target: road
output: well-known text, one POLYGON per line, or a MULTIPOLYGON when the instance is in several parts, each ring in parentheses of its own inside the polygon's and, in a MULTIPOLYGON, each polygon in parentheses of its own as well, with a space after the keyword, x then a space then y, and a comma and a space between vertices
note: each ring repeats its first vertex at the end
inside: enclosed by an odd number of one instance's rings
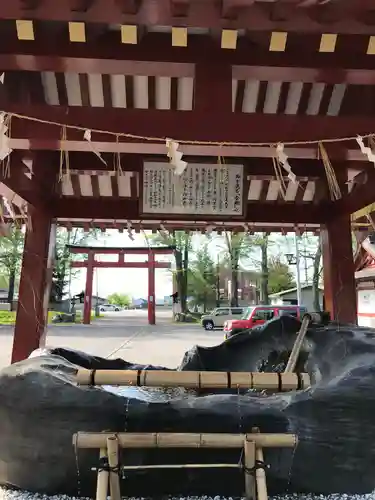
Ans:
MULTIPOLYGON (((47 345, 73 348, 104 357, 119 357, 144 364, 157 364, 172 368, 177 367, 186 351, 194 345, 212 346, 221 343, 223 339, 223 331, 217 331, 206 332, 198 324, 172 324, 171 319, 171 311, 157 311, 156 325, 147 325, 147 311, 138 310, 136 311, 125 311, 114 313, 106 313, 104 317, 94 321, 92 325, 49 325, 47 332, 47 345)), ((0 368, 9 364, 12 345, 13 327, 5 326, 0 326, 0 368)))

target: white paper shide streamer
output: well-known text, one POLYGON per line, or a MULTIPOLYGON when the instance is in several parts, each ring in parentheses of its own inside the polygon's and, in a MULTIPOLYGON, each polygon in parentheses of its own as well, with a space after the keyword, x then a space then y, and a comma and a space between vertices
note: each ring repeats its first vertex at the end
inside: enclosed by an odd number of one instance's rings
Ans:
POLYGON ((5 124, 5 117, 4 113, 1 113, 0 116, 0 161, 4 160, 12 151, 12 150, 9 145, 9 137, 7 136, 8 128, 5 124))
POLYGON ((89 144, 92 151, 101 161, 101 162, 107 166, 107 165, 106 161, 102 158, 101 154, 95 149, 91 141, 91 130, 87 129, 86 129, 84 133, 84 138, 89 144))
POLYGON ((360 148, 362 153, 368 158, 369 162, 373 162, 375 167, 375 154, 371 147, 369 147, 365 146, 363 139, 363 137, 359 136, 357 136, 356 140, 360 148))
POLYGON ((127 227, 127 231, 129 239, 132 241, 134 241, 134 238, 132 225, 133 224, 129 221, 126 222, 127 227))
POLYGON ((278 160, 281 165, 287 173, 288 175, 288 179, 293 182, 295 183, 296 181, 296 176, 293 172, 289 163, 288 158, 284 151, 284 144, 280 143, 276 145, 276 151, 278 160))
POLYGON ((182 175, 186 168, 188 164, 182 160, 183 153, 180 151, 178 151, 179 143, 171 139, 167 138, 166 140, 167 154, 170 160, 170 164, 174 167, 174 171, 175 175, 182 175))
POLYGON ((160 233, 162 237, 167 238, 169 237, 169 233, 163 224, 160 224, 160 226, 159 233, 160 233))
POLYGON ((4 206, 6 209, 9 215, 12 219, 15 219, 16 217, 15 213, 11 205, 11 204, 6 197, 2 197, 4 206))

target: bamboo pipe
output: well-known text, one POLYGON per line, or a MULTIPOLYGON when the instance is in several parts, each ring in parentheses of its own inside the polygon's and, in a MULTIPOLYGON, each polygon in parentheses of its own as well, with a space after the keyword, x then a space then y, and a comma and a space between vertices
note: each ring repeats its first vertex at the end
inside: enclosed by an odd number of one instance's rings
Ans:
POLYGON ((113 435, 107 437, 106 441, 107 445, 108 457, 108 461, 110 469, 116 469, 111 471, 110 470, 109 479, 111 500, 121 500, 120 484, 119 471, 119 444, 117 436, 113 435))
POLYGON ((309 314, 305 314, 303 318, 301 326, 296 339, 293 346, 287 365, 285 369, 285 373, 289 373, 293 372, 296 366, 302 345, 307 332, 308 327, 311 320, 311 316, 309 314))
POLYGON ((254 440, 249 440, 249 437, 247 436, 244 442, 244 454, 245 476, 245 492, 246 500, 255 500, 255 484, 254 477, 251 470, 255 467, 256 453, 256 448, 254 440))
POLYGON ((279 392, 304 389, 310 386, 309 374, 283 373, 245 372, 187 371, 150 370, 96 370, 78 369, 76 377, 76 382, 81 385, 108 385, 131 386, 203 388, 212 389, 244 389, 271 390, 279 392))
POLYGON ((204 464, 192 464, 169 464, 147 465, 131 466, 125 465, 127 466, 121 466, 122 470, 144 470, 165 469, 199 469, 222 468, 234 468, 239 469, 240 467, 238 463, 226 463, 204 464))
POLYGON ((293 434, 268 434, 264 433, 256 434, 243 434, 209 433, 205 434, 193 433, 114 433, 77 432, 73 437, 73 443, 76 448, 85 449, 94 449, 106 447, 108 437, 117 437, 120 448, 230 448, 243 448, 245 439, 254 441, 256 446, 265 448, 274 447, 295 447, 299 439, 293 434))
MULTIPOLYGON (((255 472, 257 498, 257 500, 268 500, 266 477, 265 468, 257 468, 255 472)), ((262 447, 256 447, 256 460, 261 463, 264 463, 264 457, 262 447)), ((259 429, 254 427, 253 431, 255 435, 259 433, 259 429)))
MULTIPOLYGON (((109 470, 100 469, 98 472, 97 479, 96 500, 107 500, 108 487, 109 479, 109 470)), ((108 456, 106 448, 101 448, 100 451, 99 458, 102 463, 108 456)))

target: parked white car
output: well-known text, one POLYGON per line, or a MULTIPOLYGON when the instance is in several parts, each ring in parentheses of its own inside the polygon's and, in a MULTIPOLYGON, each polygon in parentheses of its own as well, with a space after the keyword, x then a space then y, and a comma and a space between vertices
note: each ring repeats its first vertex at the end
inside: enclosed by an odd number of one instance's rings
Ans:
POLYGON ((100 312, 109 312, 120 311, 122 308, 120 306, 112 304, 101 304, 99 308, 100 312))
POLYGON ((201 316, 201 323, 203 327, 207 330, 212 330, 215 328, 223 328, 224 324, 227 320, 236 319, 241 319, 244 309, 243 307, 218 307, 212 311, 212 313, 205 315, 201 316))

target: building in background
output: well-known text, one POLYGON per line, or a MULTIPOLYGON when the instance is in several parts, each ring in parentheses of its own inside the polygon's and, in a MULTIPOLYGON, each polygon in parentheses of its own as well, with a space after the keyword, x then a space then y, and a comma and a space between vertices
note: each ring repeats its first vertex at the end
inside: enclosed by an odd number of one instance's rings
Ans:
POLYGON ((359 247, 355 256, 355 276, 357 292, 357 304, 358 324, 361 326, 375 327, 375 242, 373 237, 368 237, 359 247))
MULTIPOLYGON (((253 305, 258 303, 260 295, 259 292, 259 288, 260 274, 254 271, 239 270, 238 277, 238 293, 239 305, 253 305)), ((222 302, 229 302, 233 293, 232 284, 232 277, 231 270, 225 268, 220 270, 219 280, 220 298, 222 302)))
MULTIPOLYGON (((286 290, 272 294, 269 297, 271 305, 298 305, 297 292, 297 287, 286 290)), ((305 306, 308 311, 314 311, 314 293, 312 285, 302 285, 301 288, 301 305, 305 306)), ((319 287, 319 301, 321 310, 323 310, 323 289, 319 287)))

